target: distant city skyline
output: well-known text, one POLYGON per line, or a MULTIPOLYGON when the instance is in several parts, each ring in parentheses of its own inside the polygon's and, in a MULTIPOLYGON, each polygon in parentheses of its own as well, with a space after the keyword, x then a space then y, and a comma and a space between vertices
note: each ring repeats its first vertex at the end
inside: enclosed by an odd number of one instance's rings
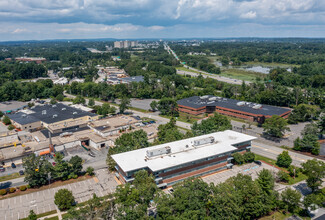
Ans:
POLYGON ((162 0, 72 0, 68 1, 56 0, 17 0, 13 1, 5 0, 0 0, 0 41, 62 39, 86 39, 107 38, 126 39, 149 38, 211 38, 246 37, 325 37, 325 2, 317 0, 185 0, 172 1, 162 0))

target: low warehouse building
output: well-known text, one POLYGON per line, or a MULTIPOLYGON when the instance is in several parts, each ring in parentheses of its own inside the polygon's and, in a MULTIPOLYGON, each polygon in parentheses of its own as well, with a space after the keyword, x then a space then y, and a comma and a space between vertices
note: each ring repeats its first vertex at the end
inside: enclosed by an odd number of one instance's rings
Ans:
POLYGON ((112 156, 116 163, 116 177, 125 183, 134 181, 134 174, 140 170, 146 170, 155 176, 155 180, 159 187, 163 187, 172 185, 186 178, 199 176, 218 171, 224 170, 232 167, 231 160, 234 159, 230 156, 236 152, 244 153, 251 148, 251 141, 256 138, 254 137, 229 130, 218 132, 169 143, 122 153, 113 155, 112 156))
POLYGON ((219 97, 208 95, 204 96, 195 96, 188 98, 182 99, 178 101, 178 111, 194 115, 200 115, 200 114, 217 112, 221 114, 243 119, 257 122, 262 123, 268 118, 272 117, 272 115, 277 115, 284 118, 287 118, 291 112, 291 109, 287 108, 280 107, 267 105, 263 105, 254 103, 219 97))

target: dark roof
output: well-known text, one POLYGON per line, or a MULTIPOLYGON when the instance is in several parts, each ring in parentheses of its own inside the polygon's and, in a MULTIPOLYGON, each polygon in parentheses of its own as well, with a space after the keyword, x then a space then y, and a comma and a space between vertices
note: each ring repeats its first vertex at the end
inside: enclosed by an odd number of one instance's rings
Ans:
POLYGON ((61 121, 63 121, 69 119, 74 119, 86 116, 96 116, 96 114, 88 112, 75 108, 59 103, 58 103, 54 105, 38 105, 31 109, 34 113, 30 114, 32 116, 39 119, 39 120, 48 124, 55 123, 61 121))
POLYGON ((180 105, 190 107, 196 109, 207 106, 216 106, 235 110, 253 114, 265 115, 281 115, 292 110, 285 108, 267 105, 260 105, 260 108, 253 108, 254 106, 258 107, 256 103, 245 102, 243 101, 225 98, 217 97, 211 95, 208 95, 204 96, 195 96, 177 101, 178 105, 180 105), (242 106, 237 104, 241 102, 242 106))
POLYGON ((26 114, 21 112, 18 112, 14 114, 8 114, 9 118, 14 121, 22 125, 28 124, 40 121, 40 120, 35 117, 31 115, 26 114))
POLYGON ((127 82, 143 82, 144 81, 144 77, 142 76, 131 76, 133 77, 129 77, 121 78, 122 81, 127 82))
MULTIPOLYGON (((55 137, 59 136, 63 133, 71 132, 75 132, 87 130, 91 130, 90 129, 87 125, 86 127, 77 128, 73 128, 66 130, 62 132, 56 133, 52 133, 51 131, 51 137, 55 137)), ((45 129, 44 129, 40 131, 46 138, 49 138, 49 130, 45 129)))

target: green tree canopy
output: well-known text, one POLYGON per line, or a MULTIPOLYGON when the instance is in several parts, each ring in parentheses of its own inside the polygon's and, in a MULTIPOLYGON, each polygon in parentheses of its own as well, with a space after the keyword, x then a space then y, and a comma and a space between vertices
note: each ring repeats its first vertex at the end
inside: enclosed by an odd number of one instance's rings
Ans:
POLYGON ((197 136, 225 130, 232 129, 232 126, 229 119, 225 116, 215 113, 214 116, 213 116, 201 121, 201 123, 199 123, 195 122, 192 127, 192 131, 195 136, 197 136))
POLYGON ((281 194, 281 197, 283 204, 286 208, 289 211, 293 213, 296 211, 300 204, 301 195, 300 192, 297 191, 290 188, 286 188, 281 194))
POLYGON ((69 209, 74 205, 75 201, 75 199, 72 193, 72 192, 67 189, 60 189, 55 193, 54 200, 55 198, 54 202, 58 207, 61 210, 65 210, 69 209))
POLYGON ((322 161, 318 161, 320 160, 312 159, 314 160, 309 160, 306 162, 302 164, 303 170, 303 171, 307 177, 307 181, 306 179, 307 184, 312 190, 313 191, 317 191, 322 184, 323 181, 322 180, 325 176, 325 163, 322 161))
POLYGON ((275 137, 282 138, 284 135, 285 131, 290 131, 290 128, 286 125, 288 125, 285 119, 277 115, 274 115, 270 118, 266 119, 263 125, 264 131, 265 132, 270 135, 275 137))
POLYGON ((288 168, 292 162, 292 158, 290 156, 288 151, 283 151, 282 153, 277 156, 277 160, 276 163, 279 167, 283 167, 288 168))
POLYGON ((119 106, 119 111, 120 113, 124 113, 125 111, 125 110, 129 109, 130 105, 130 101, 131 102, 129 98, 125 97, 124 96, 121 100, 121 102, 119 106))

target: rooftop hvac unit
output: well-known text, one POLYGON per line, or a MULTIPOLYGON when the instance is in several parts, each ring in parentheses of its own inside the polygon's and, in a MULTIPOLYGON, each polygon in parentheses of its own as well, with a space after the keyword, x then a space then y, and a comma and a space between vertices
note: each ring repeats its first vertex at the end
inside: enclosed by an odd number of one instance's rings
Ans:
POLYGON ((53 108, 58 106, 56 105, 52 105, 53 108))
POLYGON ((46 114, 46 110, 43 110, 42 113, 42 115, 45 115, 46 114))
POLYGON ((203 96, 201 96, 200 99, 208 99, 210 97, 207 95, 203 96))
POLYGON ((217 97, 213 97, 209 98, 209 101, 216 101, 217 99, 217 97))
POLYGON ((199 140, 194 140, 194 146, 198 146, 206 144, 213 143, 215 141, 214 137, 207 137, 209 138, 197 139, 199 140))
POLYGON ((73 115, 77 114, 77 112, 73 112, 73 115))
POLYGON ((151 150, 147 150, 146 152, 148 157, 153 157, 157 156, 171 153, 171 148, 168 146, 164 147, 163 147, 151 150))
POLYGON ((25 118, 28 116, 25 114, 23 114, 22 117, 25 118))
POLYGON ((65 108, 60 109, 63 111, 67 109, 65 108))
POLYGON ((259 109, 263 106, 261 104, 257 104, 252 107, 254 109, 259 109))
POLYGON ((244 106, 245 104, 245 102, 239 102, 238 101, 237 106, 244 106))
POLYGON ((59 115, 55 114, 54 113, 53 118, 55 118, 59 115))

